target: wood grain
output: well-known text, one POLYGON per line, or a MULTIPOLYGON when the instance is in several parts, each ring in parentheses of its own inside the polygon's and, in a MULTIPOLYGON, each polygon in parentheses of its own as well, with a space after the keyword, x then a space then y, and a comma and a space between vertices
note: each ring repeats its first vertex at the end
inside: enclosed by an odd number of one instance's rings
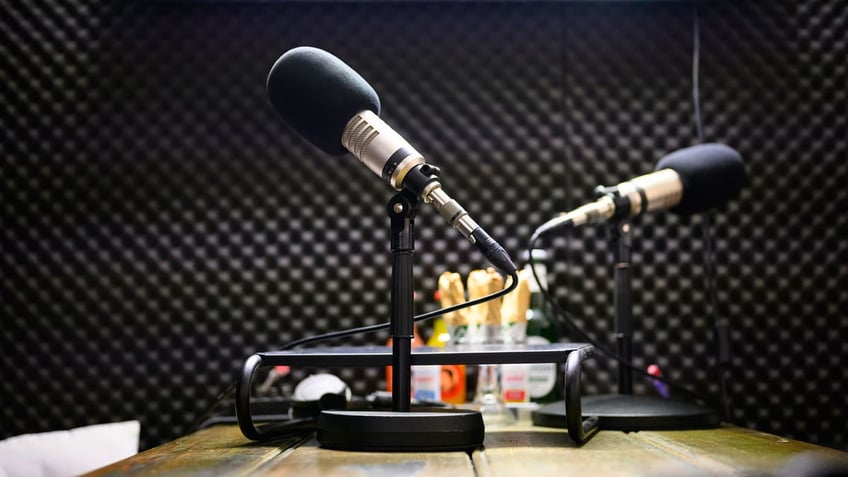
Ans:
POLYGON ((96 471, 93 476, 154 474, 165 475, 239 475, 379 477, 385 476, 424 477, 438 476, 461 477, 470 476, 491 477, 593 476, 620 475, 626 476, 733 475, 772 475, 786 469, 787 462, 800 456, 841 462, 848 470, 848 454, 841 452, 752 430, 730 426, 707 430, 681 431, 647 431, 628 433, 603 430, 583 446, 577 446, 569 439, 565 430, 535 427, 525 420, 512 425, 487 429, 483 447, 469 455, 463 452, 416 453, 412 452, 347 452, 320 448, 313 435, 297 435, 267 443, 254 443, 244 438, 236 426, 218 426, 203 430, 96 471))
POLYGON ((469 456, 464 452, 439 452, 423 453, 401 452, 358 452, 340 451, 320 448, 314 437, 292 452, 273 461, 261 468, 253 475, 264 475, 300 477, 319 477, 332 476, 355 477, 379 477, 386 476, 421 477, 441 476, 470 477, 475 475, 469 456))
POLYGON ((814 455, 816 459, 838 460, 848 467, 848 455, 839 451, 734 426, 724 426, 718 429, 682 431, 647 431, 627 433, 615 431, 601 431, 585 445, 578 447, 569 440, 565 430, 546 429, 531 426, 527 423, 520 423, 514 427, 488 430, 483 448, 472 456, 478 476, 559 475, 578 476, 582 475, 663 476, 697 475, 733 476, 744 475, 771 475, 785 467, 790 459, 801 454, 814 455))
POLYGON ((304 441, 309 435, 302 434, 264 443, 256 443, 244 438, 237 426, 226 425, 208 428, 144 452, 93 472, 90 476, 137 475, 162 474, 167 475, 248 475, 268 462, 275 459, 304 441))

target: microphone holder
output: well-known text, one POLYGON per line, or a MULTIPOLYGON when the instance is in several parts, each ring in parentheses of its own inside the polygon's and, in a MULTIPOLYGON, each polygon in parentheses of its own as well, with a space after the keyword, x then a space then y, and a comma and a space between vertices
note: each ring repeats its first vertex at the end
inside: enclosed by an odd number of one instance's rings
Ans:
MULTIPOLYGON (((720 416, 715 410, 680 400, 633 394, 633 386, 631 365, 633 352, 632 343, 633 326, 631 284, 631 226, 624 217, 610 222, 609 232, 614 262, 614 276, 615 336, 619 360, 618 371, 618 394, 587 396, 582 399, 582 411, 585 415, 597 417, 600 429, 627 431, 696 429, 713 428, 720 426, 720 416)), ((552 403, 543 406, 532 414, 533 424, 549 427, 564 427, 566 423, 565 407, 560 403, 552 403)))

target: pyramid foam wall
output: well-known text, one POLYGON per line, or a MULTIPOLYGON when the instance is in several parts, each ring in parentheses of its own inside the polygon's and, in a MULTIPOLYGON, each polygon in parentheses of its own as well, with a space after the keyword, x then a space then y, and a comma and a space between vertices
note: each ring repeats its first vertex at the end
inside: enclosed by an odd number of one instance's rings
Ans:
MULTIPOLYGON (((271 63, 285 50, 305 43, 330 50, 358 70, 380 93, 384 118, 443 170, 443 186, 516 257, 534 228, 556 213, 592 199, 592 188, 648 172, 662 154, 696 143, 692 102, 693 5, 688 3, 378 2, 3 2, 2 136, 2 227, 0 437, 134 418, 142 421, 143 448, 165 442, 183 433, 251 353, 275 348, 301 336, 387 321, 390 262, 385 204, 392 191, 351 157, 326 157, 286 129, 268 105, 263 84, 271 63)), ((728 323, 733 355, 729 381, 734 423, 826 445, 848 447, 848 367, 848 260, 846 254, 848 72, 845 65, 848 7, 845 2, 807 1, 792 5, 781 2, 699 2, 701 36, 700 95, 705 139, 734 145, 746 159, 750 182, 737 200, 711 213, 715 243, 717 316, 728 323)), ((701 218, 654 214, 634 220, 634 364, 659 364, 667 377, 709 396, 717 396, 712 325, 705 294, 701 218)), ((613 346, 612 271, 605 228, 588 227, 545 239, 552 259, 551 287, 579 325, 606 346, 613 346)), ((416 285, 419 311, 437 307, 431 297, 440 272, 485 267, 484 260, 431 210, 423 209, 416 222, 416 285)), ((586 393, 615 392, 615 363, 598 356, 585 372, 586 393)), ((333 369, 360 395, 383 386, 382 369, 333 369)), ((385 343, 386 332, 347 338, 346 344, 385 343)), ((636 378, 637 392, 652 393, 651 385, 636 378)))

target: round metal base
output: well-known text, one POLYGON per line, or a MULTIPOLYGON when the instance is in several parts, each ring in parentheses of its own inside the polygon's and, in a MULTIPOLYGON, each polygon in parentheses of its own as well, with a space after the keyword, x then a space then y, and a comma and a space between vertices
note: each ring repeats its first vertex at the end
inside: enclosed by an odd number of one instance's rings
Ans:
MULTIPOLYGON (((582 398, 582 415, 598 417, 600 430, 638 431, 643 430, 676 430, 714 428, 720 425, 719 414, 714 410, 686 402, 649 396, 640 396, 620 394, 589 396, 582 398)), ((533 424, 545 427, 566 427, 565 406, 562 401, 544 405, 532 414, 533 424)))
POLYGON ((484 438, 484 426, 482 415, 475 411, 435 408, 431 409, 418 409, 408 412, 384 411, 354 411, 338 410, 322 411, 319 417, 317 437, 319 442, 323 447, 343 450, 366 451, 441 451, 468 450, 481 446, 484 438))

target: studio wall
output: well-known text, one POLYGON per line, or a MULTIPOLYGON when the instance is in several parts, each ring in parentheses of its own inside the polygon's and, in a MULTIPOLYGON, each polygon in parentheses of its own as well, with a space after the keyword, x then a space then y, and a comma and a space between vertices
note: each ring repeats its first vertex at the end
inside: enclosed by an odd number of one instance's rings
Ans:
MULTIPOLYGON (((0 437, 129 419, 140 419, 144 449, 183 434, 229 382, 246 357, 307 335, 387 321, 390 262, 385 204, 393 192, 352 157, 327 157, 283 126, 267 102, 264 80, 276 57, 293 46, 312 45, 330 50, 359 71, 380 93, 384 118, 442 170, 444 187, 517 258, 534 228, 557 213, 593 199, 593 188, 650 171, 662 154, 697 143, 691 95, 694 11, 700 22, 700 97, 705 139, 734 146, 746 160, 749 182, 737 200, 711 213, 718 318, 728 324, 732 354, 729 379, 733 423, 829 446, 847 449, 848 261, 846 256, 848 155, 847 4, 833 1, 777 2, 77 2, 2 3, 2 216, 0 437)), ((670 379, 709 397, 718 396, 711 317, 706 300, 701 218, 659 213, 634 219, 634 364, 644 368, 656 362, 670 379)), ((542 244, 551 252, 551 288, 579 325, 605 345, 613 347, 612 267, 605 227, 586 227, 569 234, 554 234, 542 244)), ((416 221, 416 283, 418 311, 433 309, 437 275, 487 266, 477 252, 431 210, 423 209, 416 221)), ((599 355, 584 370, 585 393, 614 392, 616 364, 599 355)), ((380 369, 335 369, 360 395, 383 386, 380 369)), ((379 333, 346 339, 345 344, 383 344, 389 335, 379 333)), ((636 378, 636 392, 652 393, 651 384, 636 378)))

